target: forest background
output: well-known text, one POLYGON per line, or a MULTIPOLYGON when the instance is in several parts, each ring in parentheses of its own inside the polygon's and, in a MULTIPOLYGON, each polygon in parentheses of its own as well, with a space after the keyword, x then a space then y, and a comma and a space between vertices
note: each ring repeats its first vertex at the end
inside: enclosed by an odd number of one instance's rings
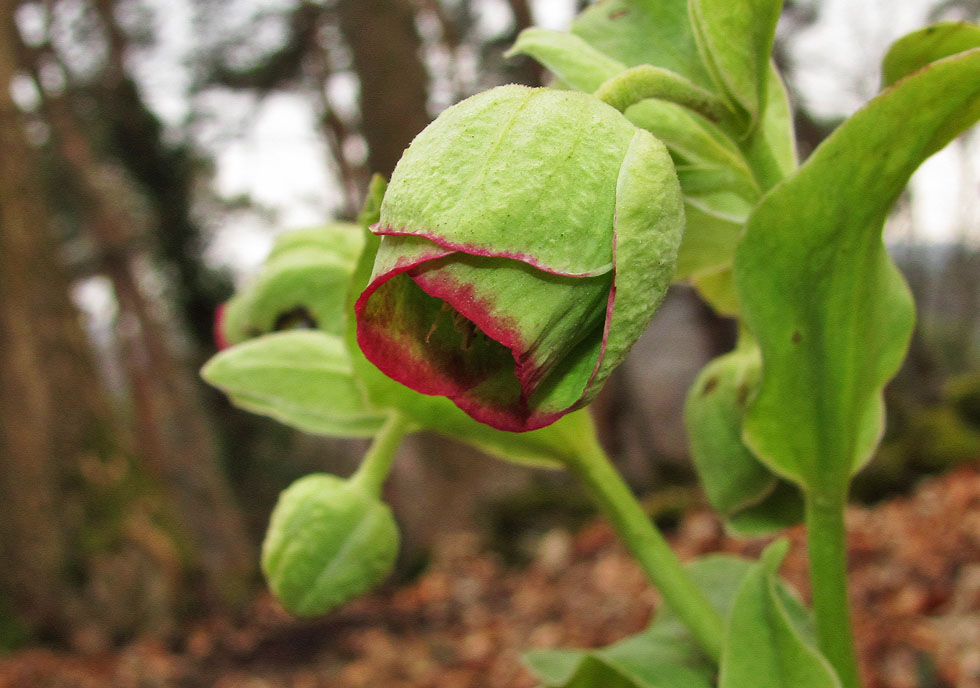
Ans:
MULTIPOLYGON (((529 60, 502 57, 519 30, 536 23, 563 29, 579 7, 560 0, 0 0, 0 529, 0 649, 36 644, 88 653, 104 651, 144 636, 172 637, 191 620, 210 614, 237 614, 260 588, 257 548, 275 498, 293 479, 315 470, 349 474, 365 445, 306 436, 235 409, 199 379, 197 370, 214 352, 215 310, 254 272, 277 232, 355 216, 371 172, 389 175, 405 146, 440 110, 472 93, 503 83, 545 84, 549 76, 529 60)), ((916 294, 920 324, 905 368, 888 390, 889 428, 878 457, 856 485, 855 498, 869 502, 912 489, 919 477, 980 458, 980 136, 974 130, 925 167, 902 199, 889 225, 888 241, 916 294)), ((626 366, 616 373, 594 408, 605 443, 634 488, 680 512, 697 501, 679 413, 687 387, 705 360, 732 348, 733 329, 683 288, 676 288, 626 366)), ((431 547, 452 530, 477 527, 503 555, 520 561, 522 534, 583 517, 585 501, 561 476, 504 465, 434 436, 421 436, 404 449, 387 491, 406 538, 398 579, 423 569, 431 547)), ((828 1, 788 1, 775 51, 797 106, 797 132, 806 152, 878 88, 877 62, 892 39, 928 21, 980 18, 978 0, 828 1)))

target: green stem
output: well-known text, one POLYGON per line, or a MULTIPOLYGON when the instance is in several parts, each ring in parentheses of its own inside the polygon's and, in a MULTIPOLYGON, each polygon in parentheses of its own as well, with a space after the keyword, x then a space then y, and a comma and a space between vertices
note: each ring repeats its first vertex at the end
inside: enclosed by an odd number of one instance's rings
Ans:
POLYGON ((392 412, 381 428, 375 436, 358 469, 350 478, 350 482, 356 484, 369 494, 376 496, 380 496, 382 486, 390 472, 395 454, 406 434, 412 431, 411 423, 400 413, 392 412))
POLYGON ((577 453, 566 460, 566 465, 590 490, 604 513, 670 607, 687 626, 695 638, 710 657, 717 662, 720 658, 723 633, 723 620, 691 579, 662 535, 638 502, 596 439, 594 433, 579 438, 577 453))
POLYGON ((846 502, 846 494, 839 496, 825 496, 814 494, 806 498, 806 514, 811 584, 818 639, 821 650, 836 670, 844 688, 859 688, 860 684, 851 625, 846 573, 846 547, 844 513, 846 502))
POLYGON ((712 93, 676 73, 666 69, 649 65, 641 65, 628 69, 603 83, 595 93, 596 97, 622 112, 643 100, 653 98, 672 102, 697 112, 712 121, 720 121, 730 115, 724 103, 712 93))

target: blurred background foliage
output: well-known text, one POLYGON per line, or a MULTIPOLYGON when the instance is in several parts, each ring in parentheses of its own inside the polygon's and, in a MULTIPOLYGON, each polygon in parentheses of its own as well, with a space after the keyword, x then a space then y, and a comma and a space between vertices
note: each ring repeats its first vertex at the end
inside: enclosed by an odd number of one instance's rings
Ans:
MULTIPOLYGON (((351 472, 365 444, 310 437, 233 408, 198 379, 197 369, 214 352, 213 313, 232 293, 235 272, 247 271, 226 248, 255 239, 244 227, 288 228, 262 198, 222 191, 220 142, 234 141, 262 104, 286 95, 312 112, 313 148, 327 171, 320 222, 354 218, 371 172, 389 175, 404 147, 441 108, 484 88, 510 81, 539 86, 549 78, 530 60, 501 57, 519 31, 544 17, 568 22, 577 4, 520 0, 183 0, 0 0, 0 413, 0 648, 33 639, 82 650, 107 649, 138 634, 169 635, 192 615, 235 611, 257 586, 257 547, 276 496, 290 481, 311 471, 351 472), (184 16, 190 34, 175 42, 170 14, 184 16), (145 66, 165 45, 170 57, 163 67, 145 66)), ((980 220, 973 205, 945 209, 955 230, 938 239, 923 232, 909 193, 899 204, 889 232, 891 245, 917 296, 921 320, 906 366, 888 390, 889 424, 879 458, 859 477, 854 495, 868 501, 911 488, 919 476, 980 457, 980 220)), ((627 364, 618 371, 594 408, 606 444, 635 488, 651 495, 650 509, 667 516, 702 500, 693 484, 679 412, 687 387, 704 362, 732 347, 733 328, 683 288, 677 288, 627 364)), ((437 437, 420 436, 405 448, 386 492, 405 533, 403 576, 423 565, 428 546, 446 530, 478 524, 506 557, 521 560, 523 533, 585 518, 584 499, 559 475, 506 466, 437 437)), ((788 1, 776 54, 797 102, 797 127, 802 151, 810 152, 841 118, 798 88, 807 57, 793 47, 834 3, 788 1)), ((860 69, 840 76, 862 100, 875 91, 882 44, 856 51, 860 69)), ((922 1, 916 6, 924 19, 978 19, 977 0, 922 1)), ((977 191, 976 132, 954 144, 966 197, 977 191)))

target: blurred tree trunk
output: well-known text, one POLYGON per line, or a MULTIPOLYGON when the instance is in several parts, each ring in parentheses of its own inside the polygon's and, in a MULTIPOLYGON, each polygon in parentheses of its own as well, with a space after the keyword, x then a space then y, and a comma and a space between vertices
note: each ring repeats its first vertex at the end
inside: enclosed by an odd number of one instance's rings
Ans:
POLYGON ((351 51, 355 70, 360 82, 360 108, 362 119, 362 130, 368 145, 370 170, 389 177, 402 153, 417 133, 427 125, 430 119, 427 109, 427 93, 428 75, 420 54, 421 41, 415 26, 415 8, 406 0, 339 0, 337 7, 340 28, 351 51))
POLYGON ((145 105, 124 64, 129 40, 115 17, 116 0, 93 1, 106 35, 107 63, 100 83, 105 97, 101 113, 107 122, 113 152, 126 171, 103 162, 65 101, 50 110, 49 120, 65 159, 74 174, 89 220, 89 227, 120 306, 120 319, 126 326, 120 336, 136 414, 137 444, 145 461, 171 499, 181 529, 191 538, 195 563, 204 577, 207 593, 217 601, 238 600, 247 589, 255 559, 242 516, 221 466, 213 418, 203 404, 201 385, 192 371, 202 360, 179 361, 139 283, 134 264, 134 240, 153 235, 164 260, 174 267, 173 288, 181 315, 198 344, 210 348, 215 295, 201 258, 200 231, 191 219, 188 151, 165 146, 161 123, 145 105), (142 196, 150 201, 151 216, 135 211, 142 196))
POLYGON ((52 372, 74 369, 79 362, 72 350, 72 331, 68 321, 76 316, 67 300, 64 281, 52 259, 54 246, 45 232, 45 216, 37 205, 38 191, 31 178, 30 151, 23 138, 21 117, 7 90, 15 71, 8 41, 0 40, 0 380, 0 491, 5 509, 0 524, 0 545, 4 562, 0 570, 14 610, 32 628, 57 624, 65 591, 60 575, 66 560, 65 544, 58 518, 56 491, 60 478, 55 456, 56 435, 53 431, 57 418, 52 372), (52 347, 60 348, 58 364, 51 358, 52 347))
POLYGON ((102 271, 111 281, 119 308, 118 336, 130 387, 135 419, 135 445, 139 456, 170 500, 167 510, 191 546, 190 567, 203 576, 203 592, 210 603, 238 601, 246 590, 254 568, 254 558, 243 520, 221 468, 212 423, 200 397, 201 389, 188 366, 171 352, 172 346, 141 287, 134 263, 137 239, 148 234, 150 219, 133 210, 139 205, 139 195, 121 169, 100 161, 64 98, 45 98, 47 120, 77 189, 102 271))
POLYGON ((69 285, 60 263, 35 174, 34 152, 25 139, 22 116, 9 95, 9 86, 16 71, 12 17, 15 2, 0 1, 0 381, 0 545, 3 561, 0 578, 12 611, 30 631, 57 636, 77 622, 78 605, 72 604, 68 576, 80 577, 72 557, 72 533, 78 531, 80 516, 66 498, 74 469, 83 458, 115 451, 119 443, 76 309, 69 297, 69 285))

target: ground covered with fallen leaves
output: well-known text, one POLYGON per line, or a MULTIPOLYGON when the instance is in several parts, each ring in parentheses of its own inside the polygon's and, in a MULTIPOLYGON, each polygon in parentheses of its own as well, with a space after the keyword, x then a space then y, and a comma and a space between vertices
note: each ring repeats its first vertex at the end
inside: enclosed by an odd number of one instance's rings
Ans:
MULTIPOLYGON (((604 522, 595 521, 574 533, 556 528, 538 540, 531 563, 510 567, 483 548, 477 535, 457 534, 442 540, 425 572, 410 584, 363 598, 316 622, 291 619, 266 595, 256 600, 242 620, 213 619, 194 625, 173 645, 145 639, 111 654, 83 657, 30 648, 0 659, 0 688, 410 688, 531 688, 536 684, 520 663, 521 651, 530 647, 595 646, 609 643, 644 628, 660 601, 604 522)), ((852 508, 848 515, 851 590, 861 662, 867 688, 980 688, 980 466, 972 466, 923 483, 914 494, 867 508, 852 508)), ((715 550, 757 556, 766 541, 740 541, 726 537, 710 512, 693 512, 684 517, 671 542, 684 559, 715 550)), ((789 532, 793 545, 781 572, 806 598, 808 593, 803 530, 789 532)))

